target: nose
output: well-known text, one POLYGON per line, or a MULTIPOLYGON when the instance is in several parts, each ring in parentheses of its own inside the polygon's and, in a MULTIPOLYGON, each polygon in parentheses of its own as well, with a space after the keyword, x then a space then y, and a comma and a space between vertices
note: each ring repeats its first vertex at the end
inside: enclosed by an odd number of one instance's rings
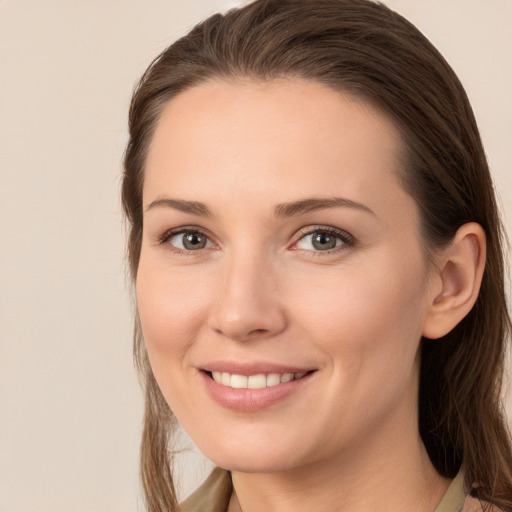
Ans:
POLYGON ((253 256, 246 257, 231 258, 224 270, 220 279, 221 285, 209 318, 209 326, 217 333, 237 341, 246 341, 274 336, 286 329, 287 319, 283 305, 279 299, 278 273, 273 262, 253 256))

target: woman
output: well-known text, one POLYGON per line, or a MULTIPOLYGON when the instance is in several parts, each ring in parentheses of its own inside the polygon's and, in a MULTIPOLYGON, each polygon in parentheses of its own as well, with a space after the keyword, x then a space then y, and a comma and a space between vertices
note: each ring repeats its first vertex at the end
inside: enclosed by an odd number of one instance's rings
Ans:
POLYGON ((385 6, 364 0, 259 0, 241 9, 209 18, 160 55, 141 78, 130 109, 130 139, 125 158, 123 205, 130 224, 129 261, 137 292, 135 352, 145 386, 146 402, 141 464, 148 511, 178 510, 170 467, 170 435, 175 417, 206 456, 219 466, 201 489, 183 504, 182 510, 260 510, 427 511, 512 510, 512 458, 509 435, 499 402, 505 345, 510 326, 505 299, 500 225, 492 184, 476 124, 465 93, 451 68, 416 28, 385 6))

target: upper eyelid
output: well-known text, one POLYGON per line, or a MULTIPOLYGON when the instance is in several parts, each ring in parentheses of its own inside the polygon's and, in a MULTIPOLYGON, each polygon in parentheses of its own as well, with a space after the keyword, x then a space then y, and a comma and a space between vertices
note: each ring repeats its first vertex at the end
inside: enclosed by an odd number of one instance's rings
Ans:
POLYGON ((189 225, 191 226, 182 226, 175 228, 171 228, 166 230, 158 236, 157 234, 157 239, 162 242, 168 240, 174 236, 184 233, 191 232, 199 233, 205 236, 214 243, 214 238, 210 232, 204 228, 197 226, 189 225))
POLYGON ((205 250, 217 249, 218 245, 206 231, 202 228, 190 226, 192 227, 181 226, 177 228, 171 228, 165 231, 156 237, 156 243, 160 246, 167 246, 167 250, 177 255, 185 256, 189 257, 198 256, 205 250), (168 242, 174 237, 185 233, 197 233, 206 237, 214 247, 206 247, 195 250, 182 249, 168 242))
POLYGON ((331 233, 355 244, 355 237, 345 230, 331 226, 316 225, 302 228, 298 231, 294 237, 294 243, 306 236, 318 232, 326 232, 331 233))

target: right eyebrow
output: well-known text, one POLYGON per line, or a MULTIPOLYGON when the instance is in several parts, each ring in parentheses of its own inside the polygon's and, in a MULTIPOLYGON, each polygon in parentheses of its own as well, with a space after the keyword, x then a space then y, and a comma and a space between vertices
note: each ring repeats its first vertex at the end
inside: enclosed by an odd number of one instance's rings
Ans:
POLYGON ((195 201, 190 201, 178 199, 173 199, 166 197, 159 197, 152 202, 144 209, 147 212, 152 209, 161 207, 172 208, 183 212, 202 217, 212 217, 213 215, 210 209, 203 203, 195 201))

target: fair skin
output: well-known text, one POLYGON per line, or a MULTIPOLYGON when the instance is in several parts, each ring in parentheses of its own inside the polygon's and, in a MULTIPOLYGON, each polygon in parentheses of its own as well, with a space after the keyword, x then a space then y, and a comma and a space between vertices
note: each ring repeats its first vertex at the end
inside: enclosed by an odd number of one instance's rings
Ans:
POLYGON ((295 79, 266 82, 216 80, 188 89, 169 102, 159 120, 147 157, 143 195, 144 228, 137 282, 138 306, 150 362, 161 391, 182 426, 207 457, 220 466, 231 470, 235 492, 229 510, 258 511, 433 511, 450 483, 433 469, 419 435, 417 423, 419 360, 418 352, 421 335, 437 338, 445 334, 470 310, 478 292, 485 255, 485 239, 478 225, 465 224, 450 247, 438 252, 434 266, 425 256, 417 207, 400 183, 400 136, 390 120, 365 102, 317 83, 295 79), (259 388, 263 377, 263 389, 245 389, 251 382, 259 388))

